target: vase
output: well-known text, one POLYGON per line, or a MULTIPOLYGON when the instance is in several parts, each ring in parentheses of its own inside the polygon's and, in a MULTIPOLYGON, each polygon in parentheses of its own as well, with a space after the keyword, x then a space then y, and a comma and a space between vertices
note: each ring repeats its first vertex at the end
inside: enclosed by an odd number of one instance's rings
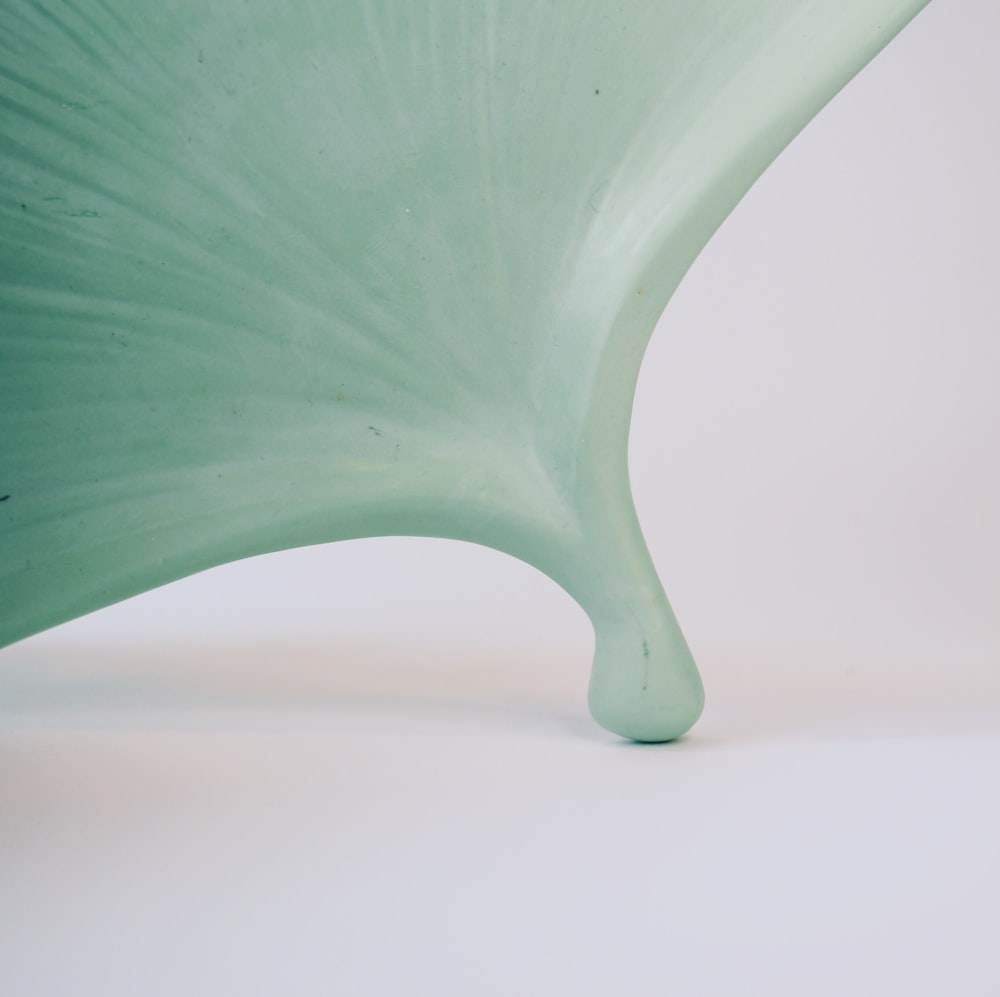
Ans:
POLYGON ((0 12, 0 315, 0 645, 221 562, 298 546, 381 534, 447 537, 494 547, 532 564, 565 588, 591 617, 596 637, 589 705, 598 723, 630 739, 663 742, 686 732, 702 709, 702 684, 643 541, 630 494, 626 452, 633 393, 644 348, 669 298, 703 245, 763 170, 816 112, 916 14, 927 0, 621 0, 617 2, 299 0, 295 1, 6 0, 0 12))

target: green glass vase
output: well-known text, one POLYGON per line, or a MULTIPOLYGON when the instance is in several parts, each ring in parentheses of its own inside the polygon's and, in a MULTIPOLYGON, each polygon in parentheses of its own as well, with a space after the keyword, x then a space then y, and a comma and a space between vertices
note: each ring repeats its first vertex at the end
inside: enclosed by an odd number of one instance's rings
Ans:
POLYGON ((672 740, 690 727, 702 709, 702 685, 644 544, 631 499, 625 454, 633 392, 646 341, 674 289, 705 242, 765 167, 837 90, 888 42, 927 0, 441 0, 421 4, 387 0, 4 0, 0 22, 0 645, 221 562, 296 546, 374 535, 427 535, 474 541, 515 555, 551 576, 579 602, 593 622, 597 642, 589 704, 598 723, 636 741, 672 740))

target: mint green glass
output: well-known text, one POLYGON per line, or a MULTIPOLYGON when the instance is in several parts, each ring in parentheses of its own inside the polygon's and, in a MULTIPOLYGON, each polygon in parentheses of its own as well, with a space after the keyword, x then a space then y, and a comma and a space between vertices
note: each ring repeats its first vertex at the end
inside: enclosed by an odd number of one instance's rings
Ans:
POLYGON ((498 548, 536 566, 565 588, 590 615, 597 639, 589 704, 598 723, 635 740, 664 741, 687 731, 702 709, 702 686, 641 537, 629 490, 626 447, 633 392, 645 345, 667 301, 702 246, 764 168, 829 98, 921 8, 927 0, 447 0, 413 4, 402 0, 3 0, 0 23, 0 645, 221 562, 301 545, 374 535, 447 536, 498 548))

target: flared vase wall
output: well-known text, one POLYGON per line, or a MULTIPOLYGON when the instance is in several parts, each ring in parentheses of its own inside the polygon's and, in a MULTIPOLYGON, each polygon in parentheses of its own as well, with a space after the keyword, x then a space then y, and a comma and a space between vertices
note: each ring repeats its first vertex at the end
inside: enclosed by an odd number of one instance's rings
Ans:
POLYGON ((4 0, 0 18, 0 644, 219 563, 295 546, 374 535, 447 536, 494 547, 535 565, 565 588, 590 615, 597 639, 590 703, 598 722, 632 739, 658 741, 681 735, 702 710, 702 686, 641 537, 630 494, 625 452, 633 393, 645 345, 670 296, 702 246, 764 168, 829 98, 924 5, 925 0, 495 0, 404 3, 399 0, 73 0, 4 0))

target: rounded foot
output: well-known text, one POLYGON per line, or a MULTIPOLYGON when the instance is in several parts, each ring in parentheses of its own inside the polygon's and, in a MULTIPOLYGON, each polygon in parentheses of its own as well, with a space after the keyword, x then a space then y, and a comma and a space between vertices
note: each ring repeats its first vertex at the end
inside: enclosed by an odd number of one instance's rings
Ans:
POLYGON ((597 629, 597 644, 589 694, 589 707, 594 719, 607 730, 634 741, 656 743, 674 740, 688 731, 700 716, 704 703, 704 690, 686 642, 672 619, 663 621, 650 632, 634 625, 614 626, 604 631, 597 629))

